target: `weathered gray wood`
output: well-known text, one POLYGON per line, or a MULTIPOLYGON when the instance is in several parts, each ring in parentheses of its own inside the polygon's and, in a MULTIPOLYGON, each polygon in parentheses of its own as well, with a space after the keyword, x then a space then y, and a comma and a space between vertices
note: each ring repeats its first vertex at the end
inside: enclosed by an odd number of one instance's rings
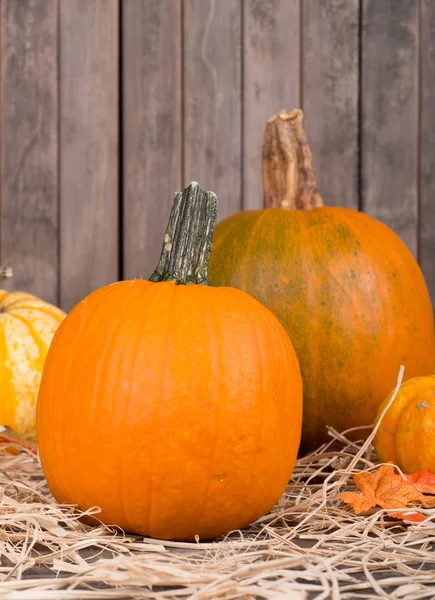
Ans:
POLYGON ((91 291, 118 279, 118 112, 118 0, 69 0, 60 4, 60 231, 60 298, 62 307, 68 310, 91 291))
POLYGON ((435 5, 433 0, 422 0, 421 27, 421 99, 420 138, 421 142, 420 153, 421 160, 420 167, 420 261, 432 299, 433 304, 435 308, 435 109, 435 5))
POLYGON ((148 277, 156 267, 174 193, 182 185, 181 118, 181 0, 124 0, 122 4, 123 34, 123 59, 122 64, 123 82, 123 207, 124 277, 148 277))
POLYGON ((358 96, 359 92, 359 0, 330 0, 323 2, 316 0, 303 0, 303 48, 302 95, 305 120, 305 127, 312 152, 315 166, 318 188, 326 204, 358 208, 359 200, 358 96))
POLYGON ((14 279, 8 289, 22 289, 38 295, 47 301, 58 302, 58 226, 57 127, 58 123, 57 74, 57 0, 2 0, 1 7, 1 181, 1 260, 14 268, 14 279))
POLYGON ((267 119, 283 108, 289 110, 301 107, 300 87, 300 0, 244 0, 244 46, 243 55, 244 69, 243 122, 243 207, 249 209, 263 207, 261 172, 261 161, 263 137, 267 119))
POLYGON ((399 234, 415 255, 417 250, 418 190, 417 180, 418 172, 418 78, 419 74, 418 55, 418 2, 414 0, 363 0, 362 71, 361 101, 362 105, 362 144, 361 148, 362 172, 362 204, 364 211, 380 219, 399 234))
POLYGON ((241 2, 237 0, 185 0, 184 7, 184 146, 185 158, 184 183, 195 180, 205 189, 213 190, 218 196, 218 219, 241 209, 241 72, 241 2))

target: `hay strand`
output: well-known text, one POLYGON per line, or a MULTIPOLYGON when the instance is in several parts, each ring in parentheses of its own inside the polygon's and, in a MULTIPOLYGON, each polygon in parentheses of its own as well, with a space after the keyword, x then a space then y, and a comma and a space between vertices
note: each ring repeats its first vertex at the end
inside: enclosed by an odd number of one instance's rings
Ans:
POLYGON ((374 510, 363 516, 353 514, 336 496, 339 491, 353 490, 352 475, 359 470, 369 471, 377 466, 370 437, 364 442, 355 442, 330 429, 331 440, 316 452, 299 460, 287 490, 274 509, 246 530, 234 532, 222 540, 193 543, 169 542, 124 534, 118 530, 102 525, 92 528, 81 523, 73 506, 58 506, 48 491, 37 457, 29 450, 13 456, 4 448, 0 450, 0 597, 5 600, 55 600, 128 598, 205 600, 220 598, 230 599, 317 600, 391 597, 417 600, 435 597, 434 567, 435 511, 413 507, 409 512, 419 512, 427 516, 423 523, 407 525, 391 518, 382 510, 374 510))

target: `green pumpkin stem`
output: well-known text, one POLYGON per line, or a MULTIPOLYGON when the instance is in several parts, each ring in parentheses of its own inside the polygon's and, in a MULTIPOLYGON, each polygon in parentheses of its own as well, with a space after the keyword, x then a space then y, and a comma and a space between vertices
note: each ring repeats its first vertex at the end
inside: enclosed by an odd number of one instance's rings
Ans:
POLYGON ((178 285, 197 284, 210 285, 207 278, 213 233, 217 211, 217 196, 212 192, 201 189, 198 183, 192 182, 182 193, 177 192, 174 199, 158 266, 151 276, 149 280, 153 282, 173 281, 178 285))
POLYGON ((319 206, 323 206, 323 201, 317 189, 312 156, 303 126, 303 114, 301 110, 296 109, 288 113, 284 110, 273 116, 268 120, 264 136, 262 164, 264 208, 309 209, 319 206))
POLYGON ((8 279, 12 277, 13 276, 13 272, 11 268, 9 267, 0 267, 0 282, 8 279))

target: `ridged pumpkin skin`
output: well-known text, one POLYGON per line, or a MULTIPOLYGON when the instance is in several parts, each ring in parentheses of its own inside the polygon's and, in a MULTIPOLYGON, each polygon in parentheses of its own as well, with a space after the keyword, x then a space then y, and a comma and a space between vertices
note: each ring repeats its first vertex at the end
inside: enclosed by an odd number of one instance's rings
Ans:
POLYGON ((284 110, 268 119, 265 129, 262 160, 264 211, 244 211, 226 219, 216 227, 209 274, 212 285, 230 285, 252 294, 278 317, 290 335, 300 363, 304 386, 304 416, 301 451, 312 450, 328 439, 326 426, 330 425, 340 431, 372 424, 377 409, 396 381, 400 366, 405 365, 407 377, 433 373, 435 358, 434 322, 430 299, 419 267, 406 247, 390 229, 367 215, 344 208, 325 207, 316 185, 312 156, 302 124, 303 112, 297 109, 288 113, 284 110))
POLYGON ((266 512, 279 499, 293 470, 300 439, 302 404, 302 387, 298 364, 290 340, 277 319, 254 299, 237 290, 135 280, 118 283, 94 292, 72 310, 56 334, 47 360, 38 400, 38 433, 40 457, 50 489, 58 502, 74 502, 84 511, 96 505, 103 510, 99 518, 130 531, 163 539, 210 538, 248 524, 266 512))
POLYGON ((304 415, 302 443, 304 449, 313 449, 326 439, 326 426, 330 425, 339 431, 353 427, 372 424, 378 407, 395 384, 400 366, 404 365, 407 378, 434 373, 435 347, 433 313, 427 289, 418 265, 399 237, 378 221, 363 213, 344 208, 322 207, 309 210, 286 210, 279 208, 256 211, 243 211, 225 219, 215 229, 209 274, 212 285, 230 285, 251 294, 277 316, 290 336, 298 357, 304 384, 304 415))
MULTIPOLYGON (((51 491, 58 501, 76 503, 83 511, 98 505, 102 510, 98 517, 125 530, 162 539, 212 538, 253 522, 271 508, 283 492, 294 467, 300 439, 302 415, 302 383, 297 359, 291 341, 276 317, 254 299, 240 291, 228 288, 135 280, 121 282, 99 289, 80 302, 69 314, 57 332, 49 353, 38 398, 38 435, 41 463, 51 491)), ((173 246, 167 234, 165 249, 173 246)))
MULTIPOLYGON (((435 473, 435 376, 428 377, 415 377, 402 384, 392 404, 383 417, 373 441, 379 460, 383 462, 392 462, 400 467, 406 473, 412 473, 425 469, 435 473)), ((380 407, 375 422, 377 424, 390 400, 394 392, 391 392, 380 407)))
POLYGON ((36 400, 46 355, 54 334, 66 314, 60 309, 30 294, 22 292, 8 292, 0 289, 0 425, 9 426, 21 437, 34 437, 36 425, 36 400))

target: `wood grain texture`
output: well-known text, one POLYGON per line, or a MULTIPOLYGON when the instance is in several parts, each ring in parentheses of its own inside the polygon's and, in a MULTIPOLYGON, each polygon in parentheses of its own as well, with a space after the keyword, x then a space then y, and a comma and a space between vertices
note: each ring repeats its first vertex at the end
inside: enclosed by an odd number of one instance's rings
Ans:
POLYGON ((181 0, 124 0, 122 4, 123 50, 122 70, 123 76, 123 206, 124 278, 149 277, 157 264, 174 194, 182 185, 181 112, 181 58, 182 54, 181 33, 181 0))
POLYGON ((184 182, 198 181, 203 188, 214 191, 218 198, 218 219, 222 218, 241 209, 241 72, 241 0, 184 0, 184 133, 184 151, 185 159, 184 182))
POLYGON ((418 2, 414 0, 363 0, 362 65, 362 81, 361 98, 362 116, 361 129, 362 206, 364 211, 380 219, 398 233, 413 253, 417 253, 418 187, 417 183, 418 165, 418 75, 418 2))
POLYGON ((54 303, 58 301, 58 203, 57 151, 58 143, 57 49, 57 0, 2 0, 1 7, 1 236, 1 260, 14 268, 14 279, 9 289, 22 289, 40 296, 46 300, 54 303))
POLYGON ((431 0, 422 0, 421 13, 421 83, 420 152, 421 161, 420 166, 420 241, 419 253, 421 266, 431 295, 433 304, 435 309, 435 109, 435 3, 431 0))
POLYGON ((359 64, 359 0, 330 0, 323 2, 316 0, 303 0, 303 27, 302 94, 305 126, 315 165, 318 188, 326 204, 358 209, 359 201, 359 141, 358 124, 359 64))
POLYGON ((244 0, 243 64, 244 62, 243 100, 243 208, 253 209, 262 207, 263 203, 261 168, 263 137, 267 119, 283 108, 289 110, 300 107, 300 0, 244 0))
POLYGON ((118 53, 118 0, 69 0, 60 4, 60 231, 60 298, 62 307, 68 310, 91 291, 118 279, 118 53))

